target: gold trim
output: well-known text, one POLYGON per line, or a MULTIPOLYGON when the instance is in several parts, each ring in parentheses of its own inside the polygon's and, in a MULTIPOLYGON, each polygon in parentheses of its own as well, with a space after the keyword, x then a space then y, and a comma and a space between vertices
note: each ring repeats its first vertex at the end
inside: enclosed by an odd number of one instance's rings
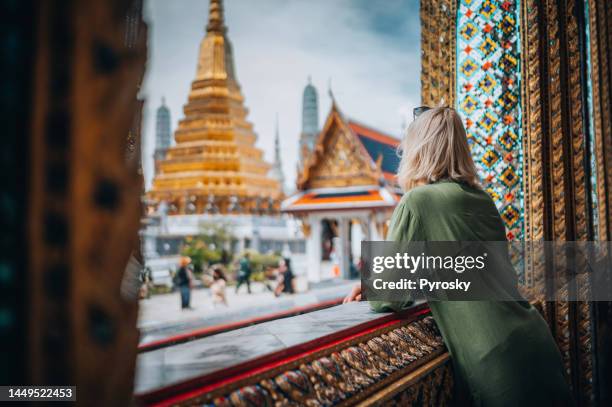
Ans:
POLYGON ((448 352, 445 352, 434 359, 424 364, 401 379, 394 382, 384 389, 366 399, 355 406, 359 407, 365 407, 379 404, 387 400, 419 381, 432 372, 450 361, 450 356, 448 352))

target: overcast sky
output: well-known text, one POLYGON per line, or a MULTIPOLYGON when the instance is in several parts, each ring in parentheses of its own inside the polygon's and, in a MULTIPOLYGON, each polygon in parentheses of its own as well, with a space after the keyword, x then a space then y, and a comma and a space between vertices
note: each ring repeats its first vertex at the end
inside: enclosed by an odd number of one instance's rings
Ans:
MULTIPOLYGON (((319 93, 319 114, 321 126, 331 106, 327 88, 330 82, 338 105, 345 115, 399 137, 404 118, 410 122, 413 108, 419 104, 419 79, 420 65, 418 0, 225 0, 225 20, 233 47, 237 76, 258 138, 257 145, 264 150, 267 161, 273 161, 274 123, 278 112, 284 172, 291 190, 295 182, 299 135, 301 127, 301 97, 309 74, 319 93)), ((143 160, 147 185, 151 183, 155 135, 155 113, 164 95, 171 112, 172 130, 176 130, 195 72, 199 44, 205 33, 208 10, 208 0, 146 0, 146 17, 149 24, 149 56, 142 96, 146 98, 143 133, 143 160)))

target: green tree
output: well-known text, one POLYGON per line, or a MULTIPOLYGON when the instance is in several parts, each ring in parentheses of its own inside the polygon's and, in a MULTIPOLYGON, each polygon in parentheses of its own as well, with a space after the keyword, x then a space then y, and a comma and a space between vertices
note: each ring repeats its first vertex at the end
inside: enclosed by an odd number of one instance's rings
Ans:
POLYGON ((195 272, 201 272, 211 264, 220 263, 226 264, 230 262, 232 258, 231 248, 235 239, 230 225, 220 222, 201 222, 199 226, 200 230, 198 236, 186 238, 181 251, 182 255, 191 257, 195 272))
MULTIPOLYGON (((278 267, 281 256, 274 254, 264 254, 260 253, 253 249, 248 249, 244 251, 249 253, 249 260, 251 265, 252 271, 252 275, 251 277, 253 281, 263 281, 265 277, 264 273, 266 269, 270 267, 274 268, 278 267)), ((242 252, 238 257, 239 259, 245 254, 242 252)), ((237 266, 233 268, 237 270, 237 266)))

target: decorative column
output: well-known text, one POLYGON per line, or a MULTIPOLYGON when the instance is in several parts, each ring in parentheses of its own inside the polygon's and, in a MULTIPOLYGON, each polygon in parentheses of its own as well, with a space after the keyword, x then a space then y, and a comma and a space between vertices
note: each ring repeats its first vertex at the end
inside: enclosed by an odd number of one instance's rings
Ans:
POLYGON ((376 216, 373 213, 369 218, 367 222, 368 236, 368 240, 376 241, 379 240, 383 240, 383 238, 379 232, 379 229, 378 229, 376 216))
POLYGON ((321 226, 321 220, 317 217, 309 214, 308 218, 308 222, 310 226, 310 236, 307 241, 306 248, 308 263, 308 269, 307 274, 309 282, 317 282, 321 281, 321 235, 322 231, 321 226))
POLYGON ((457 0, 421 0, 420 5, 421 35, 421 100, 424 105, 437 106, 442 100, 449 106, 453 106, 455 94, 455 63, 456 25, 452 23, 455 19, 457 6, 457 0))
POLYGON ((340 239, 339 256, 340 276, 345 279, 349 278, 350 272, 350 219, 343 217, 339 219, 339 233, 340 239))

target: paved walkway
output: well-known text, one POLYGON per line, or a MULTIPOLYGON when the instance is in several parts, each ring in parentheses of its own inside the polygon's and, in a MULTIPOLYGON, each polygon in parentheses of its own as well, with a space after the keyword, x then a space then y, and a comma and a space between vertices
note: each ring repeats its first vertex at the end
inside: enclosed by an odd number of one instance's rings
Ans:
POLYGON ((236 295, 234 287, 227 287, 228 306, 213 308, 209 289, 204 288, 192 290, 191 303, 194 310, 180 310, 180 296, 178 292, 153 296, 140 302, 140 314, 138 324, 141 331, 141 343, 148 342, 205 327, 243 320, 254 317, 283 311, 296 307, 309 305, 341 297, 347 294, 355 281, 339 280, 331 280, 311 285, 308 291, 292 295, 283 295, 277 298, 260 283, 252 283, 252 294, 247 294, 246 286, 240 287, 240 292, 236 295))

